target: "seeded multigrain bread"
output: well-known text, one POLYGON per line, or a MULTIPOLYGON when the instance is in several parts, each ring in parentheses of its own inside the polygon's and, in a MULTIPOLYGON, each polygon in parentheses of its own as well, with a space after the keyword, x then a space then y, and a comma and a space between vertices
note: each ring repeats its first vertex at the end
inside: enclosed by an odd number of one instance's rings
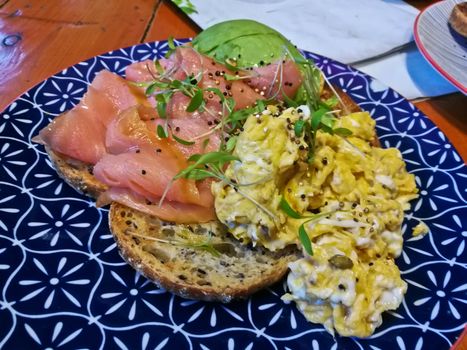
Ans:
POLYGON ((227 302, 239 298, 245 298, 255 292, 280 280, 288 270, 287 264, 298 259, 300 253, 295 246, 276 252, 271 252, 264 248, 247 246, 242 244, 228 233, 225 226, 216 221, 202 224, 180 225, 165 222, 117 203, 112 203, 109 215, 109 224, 122 256, 130 265, 158 285, 182 297, 202 300, 227 302))
POLYGON ((53 165, 59 176, 65 180, 69 185, 79 192, 95 199, 103 192, 107 189, 107 186, 96 179, 93 175, 93 166, 68 157, 53 151, 47 145, 45 148, 53 165))
POLYGON ((465 37, 467 37, 467 2, 463 2, 454 6, 449 18, 449 22, 451 26, 456 32, 465 37))

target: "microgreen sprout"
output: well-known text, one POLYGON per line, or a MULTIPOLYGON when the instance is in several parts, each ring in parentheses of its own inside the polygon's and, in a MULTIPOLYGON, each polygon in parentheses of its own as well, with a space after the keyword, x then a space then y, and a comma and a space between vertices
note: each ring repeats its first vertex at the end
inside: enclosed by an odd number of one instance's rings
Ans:
POLYGON ((301 243, 307 253, 311 256, 313 255, 313 251, 311 241, 305 228, 305 225, 312 221, 320 219, 320 218, 328 216, 335 212, 326 212, 317 214, 307 215, 302 215, 294 210, 284 197, 282 197, 279 204, 280 209, 286 213, 290 217, 294 219, 299 219, 304 220, 299 227, 298 232, 298 236, 301 243))
POLYGON ((209 230, 209 235, 206 240, 190 240, 186 235, 180 239, 163 239, 145 235, 139 234, 135 232, 127 232, 133 236, 149 240, 160 243, 170 244, 172 245, 201 250, 203 250, 211 254, 216 257, 220 257, 221 253, 216 249, 212 242, 212 234, 209 230))
MULTIPOLYGON (((198 181, 208 178, 215 178, 221 181, 225 184, 235 189, 236 192, 254 204, 274 220, 276 219, 276 216, 268 209, 256 200, 241 190, 242 184, 236 181, 234 182, 226 176, 223 170, 226 163, 233 161, 240 161, 240 158, 225 151, 218 151, 202 154, 196 154, 191 156, 188 161, 193 163, 178 173, 172 180, 176 180, 180 178, 184 178, 198 181)), ((245 186, 252 185, 250 184, 246 184, 245 186)))

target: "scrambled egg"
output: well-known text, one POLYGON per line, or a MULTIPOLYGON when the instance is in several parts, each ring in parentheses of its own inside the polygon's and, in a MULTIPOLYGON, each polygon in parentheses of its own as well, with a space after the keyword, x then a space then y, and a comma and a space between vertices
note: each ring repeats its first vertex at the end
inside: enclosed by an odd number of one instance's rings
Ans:
POLYGON ((381 312, 399 307, 407 288, 393 259, 401 254, 403 241, 401 230, 404 210, 409 209, 409 201, 418 196, 413 174, 407 174, 404 162, 399 151, 393 148, 387 149, 371 146, 376 137, 374 121, 367 112, 352 113, 339 119, 335 126, 352 130, 352 135, 346 138, 317 131, 313 162, 309 165, 305 160, 307 147, 302 139, 297 139, 293 132, 293 124, 304 115, 293 109, 287 109, 280 117, 270 111, 263 115, 249 117, 239 138, 235 153, 242 160, 229 165, 225 175, 236 180, 239 185, 237 190, 220 182, 213 185, 216 213, 238 239, 263 245, 270 249, 277 249, 290 244, 300 244, 297 238, 298 229, 303 223, 311 241, 314 253, 310 257, 304 250, 304 257, 290 265, 290 273, 287 280, 290 293, 283 296, 284 300, 295 301, 298 307, 309 321, 323 324, 330 333, 337 331, 340 335, 363 337, 370 336, 382 322, 381 312), (309 221, 289 217, 278 207, 281 196, 302 216, 324 213, 309 221))
POLYGON ((413 229, 412 236, 423 236, 429 233, 429 229, 427 225, 423 222, 418 223, 413 229))
POLYGON ((277 107, 270 106, 263 113, 249 117, 243 127, 243 131, 239 136, 233 154, 239 157, 240 161, 231 162, 224 174, 238 184, 237 189, 222 182, 213 183, 212 190, 215 197, 215 206, 218 219, 229 227, 229 231, 238 239, 246 243, 261 244, 271 250, 282 249, 288 244, 295 243, 296 237, 296 232, 281 229, 287 220, 286 214, 278 207, 286 181, 297 171, 298 163, 306 161, 307 147, 302 137, 295 137, 292 124, 300 117, 298 112, 291 108, 280 113, 277 107))

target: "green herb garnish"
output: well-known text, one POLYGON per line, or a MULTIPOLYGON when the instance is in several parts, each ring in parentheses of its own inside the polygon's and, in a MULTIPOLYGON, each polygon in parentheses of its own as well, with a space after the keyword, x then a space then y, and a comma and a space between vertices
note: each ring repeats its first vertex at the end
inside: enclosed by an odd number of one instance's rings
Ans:
POLYGON ((311 241, 306 231, 305 225, 310 222, 330 215, 334 212, 328 212, 310 215, 306 215, 304 216, 294 210, 286 200, 284 197, 282 197, 279 204, 280 209, 286 213, 290 217, 294 219, 304 219, 298 230, 298 236, 301 243, 307 253, 312 257, 313 253, 311 241))
POLYGON ((168 135, 165 129, 161 125, 157 125, 157 135, 161 138, 167 138, 168 136, 168 135))
POLYGON ((185 140, 177 136, 173 133, 171 135, 174 140, 179 143, 183 145, 185 145, 189 146, 195 144, 195 143, 196 142, 192 141, 185 140))
POLYGON ((150 236, 140 234, 133 232, 127 232, 133 236, 134 236, 153 241, 160 243, 170 244, 172 245, 201 250, 203 250, 211 254, 216 257, 220 257, 222 254, 215 247, 212 243, 212 233, 213 232, 209 231, 209 235, 207 239, 203 241, 198 241, 190 240, 187 234, 181 236, 179 235, 180 239, 162 239, 150 236))

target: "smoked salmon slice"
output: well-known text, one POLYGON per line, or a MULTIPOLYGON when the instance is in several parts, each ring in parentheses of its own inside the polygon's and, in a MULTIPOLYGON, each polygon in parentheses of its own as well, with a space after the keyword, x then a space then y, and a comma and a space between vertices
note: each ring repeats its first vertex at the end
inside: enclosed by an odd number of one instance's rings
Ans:
POLYGON ((128 188, 142 196, 149 198, 155 197, 160 198, 164 195, 165 190, 168 188, 166 196, 167 200, 172 201, 178 201, 182 203, 197 204, 204 206, 209 206, 212 202, 212 196, 202 196, 199 191, 194 181, 183 179, 179 179, 171 183, 173 178, 182 168, 177 160, 172 157, 171 155, 152 147, 142 147, 137 150, 115 155, 109 154, 105 155, 94 167, 94 176, 100 181, 112 187, 128 188))
POLYGON ((188 166, 187 160, 191 155, 218 150, 224 134, 216 128, 227 111, 217 92, 235 101, 234 109, 238 110, 254 105, 256 101, 285 93, 290 97, 294 95, 301 82, 300 72, 294 62, 286 61, 242 72, 230 70, 209 58, 198 53, 191 47, 178 47, 170 57, 159 61, 164 70, 164 81, 190 79, 201 88, 219 91, 203 91, 204 107, 192 112, 186 112, 192 98, 185 93, 178 91, 172 94, 166 108, 167 119, 160 118, 157 112, 155 99, 144 95, 145 87, 134 83, 147 83, 153 81, 160 75, 153 61, 148 60, 130 65, 126 70, 126 79, 108 71, 98 73, 81 101, 72 110, 57 117, 45 128, 40 131, 37 141, 66 156, 94 165, 93 175, 110 188, 97 199, 99 205, 115 201, 146 213, 155 215, 162 219, 181 223, 210 221, 215 218, 214 199, 210 189, 211 180, 198 181, 183 179, 172 180, 177 174, 188 166), (155 131, 162 126, 168 133, 167 137, 162 137, 155 131))
POLYGON ((280 62, 276 62, 265 66, 256 67, 252 68, 254 73, 251 78, 247 81, 248 85, 261 91, 263 91, 265 97, 283 100, 283 94, 290 98, 294 98, 295 94, 302 83, 302 75, 296 64, 290 60, 285 60, 280 62))
POLYGON ((158 198, 146 198, 128 190, 123 188, 112 188, 105 192, 101 199, 105 201, 105 204, 114 201, 150 215, 153 215, 163 220, 178 223, 183 223, 206 222, 217 219, 216 218, 214 207, 215 206, 205 207, 199 205, 176 202, 165 200, 160 207, 158 204, 158 198))
POLYGON ((56 118, 45 128, 41 130, 35 141, 49 146, 53 150, 67 156, 87 163, 94 164, 106 154, 105 143, 105 137, 107 125, 122 111, 132 106, 140 104, 147 104, 146 98, 139 90, 134 88, 118 75, 105 70, 98 73, 84 96, 77 106, 56 118))

